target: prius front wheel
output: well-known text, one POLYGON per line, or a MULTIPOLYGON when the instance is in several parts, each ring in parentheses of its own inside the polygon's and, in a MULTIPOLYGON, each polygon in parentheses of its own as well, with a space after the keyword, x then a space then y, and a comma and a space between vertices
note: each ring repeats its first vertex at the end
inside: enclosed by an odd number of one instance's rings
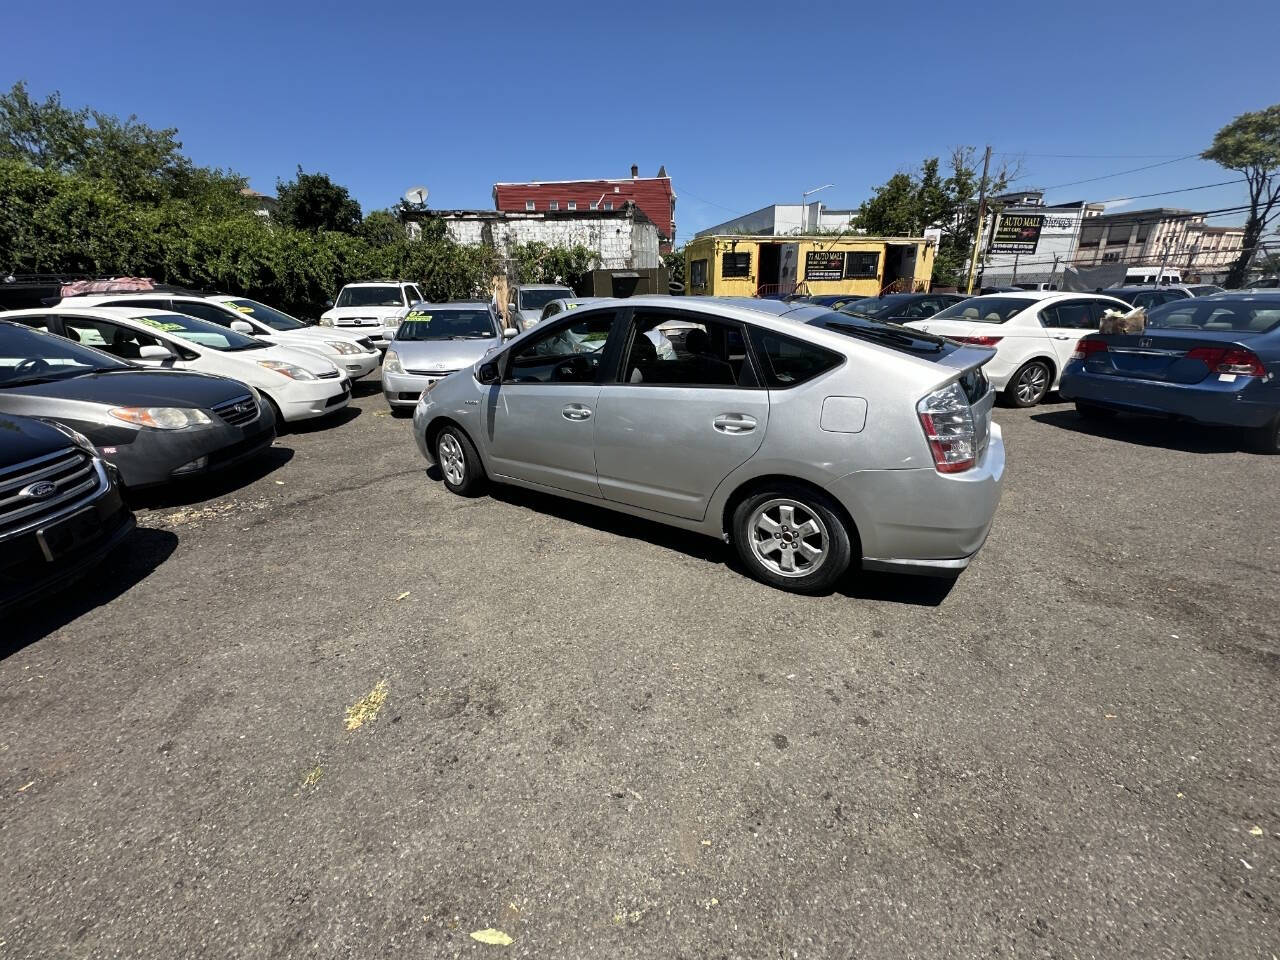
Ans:
POLYGON ((449 426, 440 431, 436 439, 436 456, 445 486, 452 492, 463 496, 474 497, 483 492, 485 474, 475 447, 465 433, 457 427, 449 426))
POLYGON ((849 568, 852 551, 848 532, 833 503, 822 494, 802 489, 781 488, 752 495, 739 504, 733 515, 733 536, 740 558, 755 578, 780 589, 802 593, 815 593, 828 589, 849 568))

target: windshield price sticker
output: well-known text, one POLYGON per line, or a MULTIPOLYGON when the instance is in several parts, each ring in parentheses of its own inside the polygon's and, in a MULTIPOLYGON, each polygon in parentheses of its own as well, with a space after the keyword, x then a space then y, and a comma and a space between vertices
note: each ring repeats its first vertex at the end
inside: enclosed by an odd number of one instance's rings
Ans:
POLYGON ((162 321, 151 318, 138 318, 138 322, 158 330, 165 332, 172 332, 184 330, 182 324, 162 321))
POLYGON ((429 323, 432 318, 431 314, 424 313, 417 311, 411 311, 406 315, 405 320, 411 322, 418 322, 429 323))
POLYGON ((253 308, 252 306, 237 304, 231 304, 235 310, 244 313, 253 313, 253 308))

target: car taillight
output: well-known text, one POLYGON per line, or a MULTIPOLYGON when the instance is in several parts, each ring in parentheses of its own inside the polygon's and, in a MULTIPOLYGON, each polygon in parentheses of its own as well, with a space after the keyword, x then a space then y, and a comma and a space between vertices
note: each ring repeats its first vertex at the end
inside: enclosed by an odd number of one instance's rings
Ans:
POLYGON ((1099 339, 1095 339, 1083 338, 1077 342, 1075 349, 1070 359, 1073 360, 1083 360, 1095 353, 1106 352, 1108 348, 1106 342, 1099 339))
POLYGON ((960 385, 955 382, 931 393, 918 401, 917 410, 937 470, 942 473, 958 473, 972 468, 976 461, 976 442, 973 412, 960 385))
POLYGON ((1187 353, 1185 358, 1200 360, 1205 363, 1211 372, 1259 377, 1265 376, 1266 370, 1259 358, 1252 352, 1246 349, 1234 347, 1196 347, 1187 353))
POLYGON ((996 336, 956 336, 948 338, 957 342, 972 345, 988 347, 995 347, 1002 339, 1002 337, 996 336))

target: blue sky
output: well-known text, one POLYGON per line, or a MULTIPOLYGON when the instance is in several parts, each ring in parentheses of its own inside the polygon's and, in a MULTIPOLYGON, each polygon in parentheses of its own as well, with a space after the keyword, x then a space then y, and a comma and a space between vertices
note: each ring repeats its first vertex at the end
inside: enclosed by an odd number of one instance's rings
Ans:
MULTIPOLYGON (((347 185, 366 210, 388 206, 410 185, 426 184, 434 207, 491 207, 494 181, 626 176, 632 163, 651 176, 664 163, 676 188, 678 237, 772 202, 797 202, 801 191, 829 182, 837 185, 818 196, 829 206, 855 206, 890 175, 960 144, 988 144, 1011 161, 1023 155, 1021 187, 1044 187, 1092 178, 1197 153, 1232 116, 1280 101, 1274 58, 1280 17, 1275 2, 1000 4, 965 9, 950 3, 598 3, 258 3, 112 5, 82 1, 11 5, 0 41, 0 83, 25 79, 37 96, 60 90, 65 101, 177 128, 187 153, 198 163, 233 168, 267 193, 302 165, 347 185)), ((1233 180, 1229 171, 1195 158, 1048 192, 1049 201, 1103 200, 1233 180)), ((1242 185, 1135 200, 1127 208, 1162 205, 1214 210, 1245 201, 1242 185)))

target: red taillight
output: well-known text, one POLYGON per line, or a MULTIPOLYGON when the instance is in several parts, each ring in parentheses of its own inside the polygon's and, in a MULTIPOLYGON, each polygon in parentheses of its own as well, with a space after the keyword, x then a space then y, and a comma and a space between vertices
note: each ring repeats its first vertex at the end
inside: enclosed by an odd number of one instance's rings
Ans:
POLYGON ((976 434, 973 412, 963 391, 954 381, 946 387, 931 393, 918 402, 917 410, 937 471, 941 473, 959 473, 973 468, 976 463, 976 434))
POLYGON ((1105 341, 1098 339, 1083 338, 1077 342, 1075 349, 1070 359, 1073 360, 1083 360, 1095 353, 1106 352, 1108 347, 1105 341))
POLYGON ((1252 352, 1244 348, 1232 347, 1196 347, 1187 353, 1185 358, 1200 360, 1214 373, 1262 377, 1267 373, 1259 358, 1252 352))
POLYGON ((995 347, 1002 339, 1002 337, 996 336, 956 336, 948 338, 956 342, 973 345, 987 347, 995 347))

